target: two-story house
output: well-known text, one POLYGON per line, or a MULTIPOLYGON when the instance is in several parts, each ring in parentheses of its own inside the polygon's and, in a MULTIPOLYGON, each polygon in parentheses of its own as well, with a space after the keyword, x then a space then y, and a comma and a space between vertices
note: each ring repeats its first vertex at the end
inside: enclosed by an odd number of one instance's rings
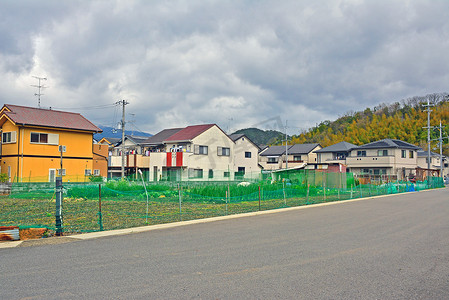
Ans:
POLYGON ((318 143, 310 143, 308 144, 297 144, 285 146, 271 146, 261 151, 259 157, 260 157, 259 162, 264 170, 277 170, 285 168, 288 166, 288 168, 298 168, 305 167, 309 163, 317 163, 317 154, 314 152, 322 148, 318 143), (286 158, 288 163, 286 163, 286 158))
POLYGON ((314 152, 317 154, 317 163, 337 163, 346 164, 346 159, 350 154, 352 149, 356 148, 357 146, 348 142, 342 141, 342 142, 326 147, 314 152))
POLYGON ((234 142, 234 164, 235 176, 242 178, 258 178, 260 174, 261 168, 259 164, 259 154, 260 148, 244 134, 233 134, 229 136, 234 142))
POLYGON ((382 175, 391 176, 400 180, 405 180, 415 175, 418 157, 417 153, 420 148, 412 144, 396 139, 383 139, 383 140, 372 142, 352 149, 350 155, 346 159, 346 163, 350 171, 357 175, 382 175))
POLYGON ((431 176, 439 177, 448 175, 447 166, 447 159, 444 155, 440 157, 440 154, 432 152, 430 152, 430 164, 428 162, 429 161, 428 152, 421 149, 418 152, 417 171, 417 175, 419 180, 425 179, 428 175, 430 171, 431 176), (430 165, 430 170, 428 169, 429 165, 430 165))
POLYGON ((96 172, 94 168, 93 134, 102 131, 80 114, 53 110, 5 104, 0 111, 1 141, 1 172, 8 175, 9 181, 26 182, 37 182, 54 181, 56 176, 61 175, 64 181, 85 181, 88 175, 96 172))
POLYGON ((202 125, 187 126, 164 140, 165 152, 157 154, 158 152, 150 154, 150 174, 150 178, 154 178, 158 176, 163 179, 179 181, 194 180, 234 180, 234 174, 233 166, 234 144, 233 140, 215 124, 206 124, 202 125))
POLYGON ((270 146, 262 150, 259 154, 259 163, 265 171, 282 169, 285 164, 283 164, 285 160, 285 156, 286 150, 291 146, 287 146, 287 149, 286 149, 286 146, 270 146))

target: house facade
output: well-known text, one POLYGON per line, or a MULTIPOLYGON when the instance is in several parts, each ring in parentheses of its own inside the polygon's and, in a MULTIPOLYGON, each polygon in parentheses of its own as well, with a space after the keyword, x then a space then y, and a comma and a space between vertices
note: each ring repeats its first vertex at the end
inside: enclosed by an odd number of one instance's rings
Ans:
MULTIPOLYGON (((447 159, 444 155, 440 157, 440 154, 435 153, 430 151, 430 174, 433 176, 445 176, 449 176, 448 166, 447 159)), ((429 164, 428 163, 429 159, 428 155, 428 151, 420 150, 419 149, 418 154, 417 166, 419 175, 423 177, 427 176, 429 172, 428 171, 429 164)))
MULTIPOLYGON (((212 181, 241 180, 257 179, 261 169, 258 163, 258 147, 245 136, 234 136, 235 140, 222 131, 216 124, 191 125, 184 128, 174 128, 166 129, 138 143, 136 154, 126 150, 125 157, 125 163, 126 175, 137 176, 138 169, 143 172, 145 181, 201 181, 208 180, 212 181)), ((116 166, 110 166, 109 172, 115 172, 116 176, 120 176, 121 159, 120 152, 120 143, 118 143, 113 153, 117 159, 116 166)))
POLYGON ((238 176, 242 178, 258 178, 260 174, 261 168, 259 164, 259 154, 260 148, 245 135, 243 134, 234 134, 229 136, 234 142, 234 166, 235 176, 238 176))
POLYGON ((337 163, 346 164, 346 159, 350 154, 352 149, 357 148, 357 146, 348 142, 342 141, 342 142, 314 151, 317 155, 317 163, 337 163))
POLYGON ((377 141, 360 146, 351 150, 350 155, 346 159, 346 163, 349 169, 349 171, 359 176, 364 175, 378 175, 391 176, 400 180, 405 180, 416 175, 416 170, 418 159, 418 153, 419 147, 403 141, 394 139, 386 139, 377 141))
POLYGON ((9 180, 19 182, 39 182, 54 181, 56 176, 61 175, 64 181, 86 181, 87 177, 95 171, 94 159, 93 134, 102 131, 80 114, 53 110, 5 104, 0 111, 0 124, 2 132, 1 155, 1 173, 7 174, 9 180))
POLYGON ((271 146, 261 151, 259 161, 264 170, 277 170, 287 168, 286 157, 287 155, 288 168, 299 168, 304 167, 309 163, 317 163, 317 154, 314 152, 322 148, 318 143, 311 143, 309 144, 298 144, 287 146, 271 146))

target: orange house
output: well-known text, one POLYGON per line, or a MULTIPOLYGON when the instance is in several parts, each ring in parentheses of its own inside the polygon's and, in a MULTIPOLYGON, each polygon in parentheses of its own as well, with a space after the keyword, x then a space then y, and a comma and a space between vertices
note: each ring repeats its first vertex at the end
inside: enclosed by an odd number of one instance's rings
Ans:
MULTIPOLYGON (((0 111, 1 143, 0 172, 8 175, 9 181, 20 182, 53 182, 56 176, 62 175, 63 181, 78 182, 87 181, 89 175, 101 172, 95 169, 93 134, 103 131, 80 114, 53 110, 5 104, 0 111)), ((107 176, 107 172, 99 175, 107 176)))

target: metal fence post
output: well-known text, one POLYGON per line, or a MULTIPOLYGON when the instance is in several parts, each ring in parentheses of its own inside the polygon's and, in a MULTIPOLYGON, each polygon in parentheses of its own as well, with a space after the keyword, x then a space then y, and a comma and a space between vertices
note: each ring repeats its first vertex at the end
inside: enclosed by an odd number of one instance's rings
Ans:
POLYGON ((56 177, 56 181, 55 179, 56 185, 56 210, 55 214, 56 232, 56 236, 62 236, 63 234, 63 226, 62 201, 62 194, 63 190, 62 181, 62 177, 56 177))
POLYGON ((283 179, 283 190, 284 204, 285 208, 287 205, 286 204, 286 200, 285 185, 285 179, 283 179))
POLYGON ((226 191, 225 206, 225 215, 229 214, 228 213, 228 191, 226 191))
POLYGON ((179 183, 178 184, 178 188, 179 204, 179 209, 180 219, 182 222, 182 202, 181 189, 179 183))
POLYGON ((326 201, 326 185, 324 181, 323 183, 323 199, 325 203, 326 201))
POLYGON ((100 227, 100 231, 101 231, 105 230, 103 228, 102 215, 101 198, 101 184, 99 184, 99 209, 98 216, 99 218, 98 223, 100 227))

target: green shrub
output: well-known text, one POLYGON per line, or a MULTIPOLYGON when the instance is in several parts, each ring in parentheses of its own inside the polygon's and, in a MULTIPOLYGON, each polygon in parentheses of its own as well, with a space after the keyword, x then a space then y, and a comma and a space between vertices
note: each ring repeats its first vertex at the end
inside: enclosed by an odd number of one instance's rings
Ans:
POLYGON ((5 173, 1 173, 0 176, 0 182, 7 182, 8 180, 9 179, 7 174, 5 173))
POLYGON ((92 182, 103 182, 103 177, 101 176, 89 175, 89 181, 92 182))

